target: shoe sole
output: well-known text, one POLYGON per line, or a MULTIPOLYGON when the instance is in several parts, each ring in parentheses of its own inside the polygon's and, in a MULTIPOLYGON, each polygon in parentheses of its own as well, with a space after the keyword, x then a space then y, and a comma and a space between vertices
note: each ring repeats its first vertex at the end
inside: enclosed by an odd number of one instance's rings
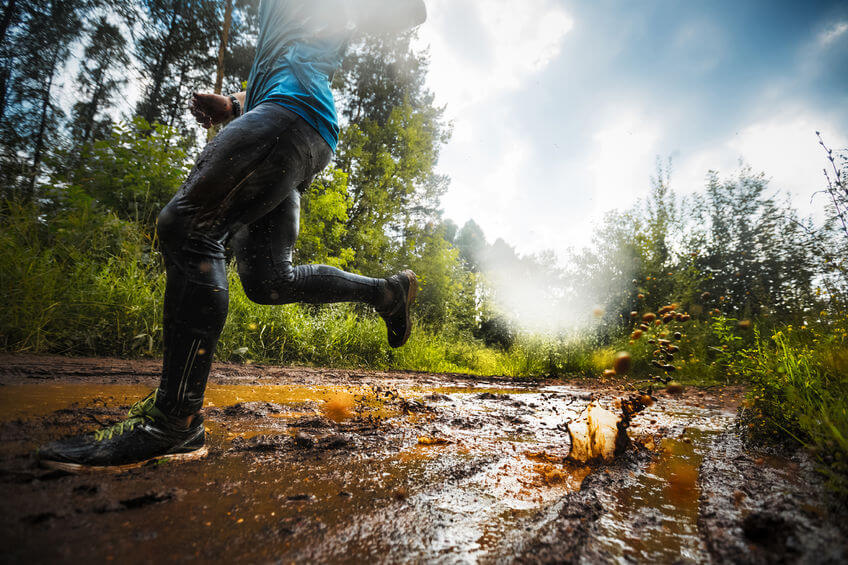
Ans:
POLYGON ((190 452, 177 454, 171 454, 153 457, 136 463, 114 466, 91 466, 65 462, 46 460, 39 461, 40 465, 47 468, 76 474, 87 473, 119 473, 149 465, 171 462, 186 462, 200 459, 204 457, 208 454, 208 449, 205 445, 204 447, 190 452))
POLYGON ((409 281, 409 289, 407 294, 407 298, 405 302, 405 307, 406 329, 403 338, 397 347, 401 347, 407 342, 411 332, 411 322, 409 314, 409 308, 414 301, 417 294, 418 286, 416 274, 411 270, 406 270, 400 273, 406 275, 409 281))

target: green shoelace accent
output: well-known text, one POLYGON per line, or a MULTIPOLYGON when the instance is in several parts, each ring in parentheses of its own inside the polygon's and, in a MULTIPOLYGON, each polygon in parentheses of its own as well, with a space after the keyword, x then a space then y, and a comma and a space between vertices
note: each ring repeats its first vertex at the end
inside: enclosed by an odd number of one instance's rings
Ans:
POLYGON ((153 421, 155 419, 153 415, 155 409, 156 391, 155 389, 148 396, 134 404, 130 409, 128 413, 128 418, 111 426, 95 432, 95 440, 102 441, 132 430, 135 426, 147 420, 153 421))

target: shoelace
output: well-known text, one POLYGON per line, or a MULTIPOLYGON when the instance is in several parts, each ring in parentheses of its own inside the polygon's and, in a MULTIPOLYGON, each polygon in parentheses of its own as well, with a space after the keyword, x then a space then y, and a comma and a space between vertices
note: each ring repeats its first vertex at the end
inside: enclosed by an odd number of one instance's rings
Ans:
POLYGON ((121 435, 126 432, 131 431, 135 426, 144 421, 154 419, 150 413, 155 404, 156 394, 156 389, 145 398, 133 404, 128 413, 128 418, 111 426, 95 432, 95 440, 100 441, 110 439, 115 435, 121 435))

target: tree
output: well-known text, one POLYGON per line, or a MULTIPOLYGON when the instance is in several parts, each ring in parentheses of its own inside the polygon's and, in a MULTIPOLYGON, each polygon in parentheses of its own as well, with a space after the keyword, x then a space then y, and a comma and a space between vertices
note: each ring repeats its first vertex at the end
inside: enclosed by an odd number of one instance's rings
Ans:
POLYGON ((119 88, 126 83, 126 79, 116 77, 113 71, 116 67, 125 67, 130 63, 126 50, 126 41, 118 27, 108 22, 104 16, 100 16, 93 24, 77 78, 77 82, 80 101, 74 105, 70 129, 77 153, 91 141, 99 139, 109 134, 109 127, 112 121, 110 117, 106 116, 98 120, 98 116, 111 107, 113 99, 119 88))
POLYGON ((354 260, 355 255, 353 250, 344 246, 350 202, 347 186, 347 175, 335 167, 329 167, 318 176, 305 193, 302 201, 301 228, 296 249, 296 263, 322 263, 344 269, 354 260))
POLYGON ((447 223, 433 222, 417 232, 414 239, 406 249, 408 254, 402 257, 403 262, 411 266, 418 276, 421 287, 418 298, 417 317, 432 326, 444 329, 451 328, 470 331, 476 327, 476 281, 474 275, 464 269, 459 258, 459 251, 446 240, 447 223))
POLYGON ((216 73, 216 77, 213 92, 216 94, 221 94, 224 74, 224 61, 227 50, 230 31, 232 20, 233 0, 225 0, 225 5, 224 16, 221 28, 220 43, 218 50, 216 73))
MULTIPOLYGON (((221 25, 220 42, 218 49, 215 84, 213 92, 218 94, 244 91, 255 53, 255 43, 258 32, 258 0, 241 0, 234 3, 234 0, 224 0, 224 6, 221 25)), ((207 140, 211 140, 219 130, 219 126, 212 126, 207 132, 207 140)))
POLYGON ((814 280, 817 274, 811 242, 804 236, 804 227, 787 202, 781 203, 766 195, 768 184, 762 174, 755 174, 748 168, 743 168, 736 178, 721 180, 716 172, 709 173, 705 196, 698 204, 696 219, 703 227, 702 245, 690 251, 697 255, 695 265, 705 275, 704 290, 711 294, 716 307, 735 316, 755 316, 765 312, 787 317, 803 312, 814 304, 814 280))
POLYGON ((6 41, 7 32, 18 14, 16 0, 8 0, 4 8, 2 16, 0 19, 0 61, 2 61, 2 68, 0 68, 0 121, 5 113, 7 91, 8 91, 11 68, 14 60, 13 49, 11 49, 11 42, 6 41))
POLYGON ((188 171, 189 162, 188 158, 189 140, 179 135, 175 129, 159 124, 150 125, 142 118, 138 117, 130 122, 124 122, 113 125, 108 136, 91 144, 76 167, 53 178, 53 186, 70 185, 72 190, 82 192, 93 198, 101 210, 115 214, 122 219, 135 221, 144 225, 148 233, 152 235, 154 223, 159 211, 172 197, 183 181, 188 171))
POLYGON ((645 208, 638 205, 629 210, 622 211, 614 210, 609 212, 593 235, 591 248, 572 253, 566 264, 566 294, 572 297, 570 310, 586 319, 595 308, 600 308, 602 312, 597 333, 605 339, 619 331, 625 320, 624 316, 638 304, 638 294, 645 296, 649 292, 644 286, 648 276, 644 269, 646 263, 648 240, 643 214, 645 208))
POLYGON ((141 0, 145 19, 142 33, 136 44, 136 54, 143 74, 149 81, 135 112, 149 123, 160 122, 177 128, 186 135, 190 130, 184 116, 185 103, 189 93, 195 90, 209 89, 215 66, 214 47, 219 36, 217 12, 217 3, 212 0, 141 0))
POLYGON ((347 174, 352 203, 347 224, 346 246, 355 251, 357 269, 373 272, 380 268, 383 258, 399 253, 405 241, 414 240, 418 232, 436 217, 439 196, 446 190, 447 178, 435 173, 440 147, 448 139, 449 131, 442 119, 443 109, 433 106, 433 95, 424 87, 427 59, 410 48, 411 34, 397 37, 367 37, 351 51, 335 81, 342 95, 341 114, 346 123, 341 133, 336 162, 338 167, 347 174))
POLYGON ((259 0, 235 0, 226 51, 224 55, 222 93, 237 92, 244 90, 254 58, 259 29, 259 21, 258 12, 259 0))
POLYGON ((469 219, 457 233, 454 244, 459 250, 461 258, 466 269, 472 272, 477 272, 481 270, 481 263, 487 246, 483 230, 473 219, 469 219))
POLYGON ((35 186, 45 154, 56 137, 64 113, 52 97, 63 65, 70 55, 70 47, 82 31, 82 17, 93 5, 85 0, 34 0, 19 6, 9 3, 4 14, 6 40, 1 55, 3 60, 2 109, 2 122, 0 126, 0 142, 2 146, 2 163, 0 167, 0 177, 6 190, 17 188, 25 200, 32 200, 35 190, 35 186))

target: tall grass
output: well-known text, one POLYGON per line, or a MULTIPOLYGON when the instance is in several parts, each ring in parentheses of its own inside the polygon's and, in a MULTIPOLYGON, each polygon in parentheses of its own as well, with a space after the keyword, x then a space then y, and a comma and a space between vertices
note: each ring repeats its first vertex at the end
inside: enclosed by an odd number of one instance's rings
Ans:
MULTIPOLYGON (((137 227, 112 216, 104 216, 80 205, 71 213, 57 214, 48 224, 23 207, 7 203, 0 232, 0 287, 5 301, 0 316, 0 347, 7 351, 19 351, 125 355, 138 348, 142 340, 134 338, 140 334, 155 336, 161 327, 161 298, 165 278, 146 249, 143 235, 137 227)), ((148 351, 155 349, 155 345, 145 340, 148 351)))
MULTIPOLYGON (((161 354, 162 310, 165 277, 160 260, 142 226, 98 212, 84 198, 67 211, 54 214, 46 223, 28 208, 8 203, 2 212, 3 227, 0 231, 0 286, 6 307, 0 310, 0 349, 11 352, 58 353, 76 355, 156 356, 161 354)), ((592 374, 590 343, 576 335, 568 338, 521 336, 510 350, 493 349, 457 329, 416 326, 407 345, 396 350, 388 347, 383 321, 366 308, 347 304, 320 306, 301 305, 263 306, 249 301, 234 270, 229 268, 230 304, 228 319, 215 357, 222 361, 316 365, 334 367, 393 369, 530 377, 592 374)))
POLYGON ((736 367, 750 379, 748 426, 755 437, 786 441, 807 447, 821 464, 821 471, 829 478, 831 486, 844 496, 848 496, 848 345, 844 329, 809 326, 798 329, 787 326, 766 338, 758 338, 755 347, 741 352, 735 362, 736 367))

